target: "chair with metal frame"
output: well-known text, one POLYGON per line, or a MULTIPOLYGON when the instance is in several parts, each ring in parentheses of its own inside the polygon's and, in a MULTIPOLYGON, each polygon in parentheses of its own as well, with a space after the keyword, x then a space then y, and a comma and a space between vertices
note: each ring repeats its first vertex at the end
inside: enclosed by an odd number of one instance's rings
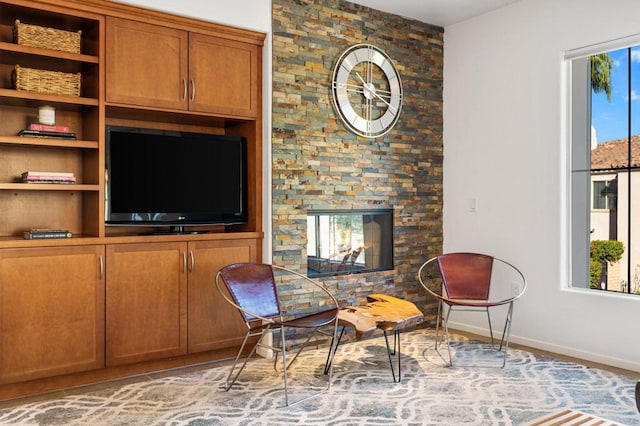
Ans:
MULTIPOLYGON (((337 300, 322 284, 300 273, 280 266, 258 263, 239 263, 226 266, 216 274, 215 280, 218 290, 227 301, 238 309, 248 329, 247 333, 230 370, 224 386, 227 392, 238 378, 250 359, 255 353, 259 346, 275 352, 274 369, 277 369, 277 355, 282 353, 285 405, 289 406, 287 370, 313 336, 318 333, 331 337, 329 352, 336 341, 339 308, 337 300), (286 275, 293 280, 301 279, 303 283, 309 283, 323 291, 326 309, 315 312, 297 315, 283 312, 278 296, 278 281, 276 275, 286 275), (286 328, 306 329, 309 333, 291 361, 287 363, 286 328), (235 374, 236 367, 245 347, 252 337, 259 337, 244 361, 235 374), (273 330, 280 330, 279 345, 270 344, 263 339, 273 330), (331 326, 331 333, 322 329, 331 326)), ((331 368, 328 372, 328 390, 331 386, 332 372, 331 368)))
POLYGON ((490 308, 507 305, 506 317, 498 352, 504 347, 504 353, 502 368, 506 365, 509 338, 513 313, 514 302, 522 296, 526 289, 526 279, 520 270, 510 263, 492 256, 476 253, 449 253, 434 257, 425 262, 418 271, 418 278, 420 283, 429 294, 439 300, 436 324, 436 338, 435 349, 438 350, 439 328, 442 322, 449 358, 449 365, 453 367, 449 335, 448 324, 451 313, 455 310, 483 311, 487 313, 491 343, 495 344, 491 322, 490 308), (448 308, 444 315, 445 304, 448 308))

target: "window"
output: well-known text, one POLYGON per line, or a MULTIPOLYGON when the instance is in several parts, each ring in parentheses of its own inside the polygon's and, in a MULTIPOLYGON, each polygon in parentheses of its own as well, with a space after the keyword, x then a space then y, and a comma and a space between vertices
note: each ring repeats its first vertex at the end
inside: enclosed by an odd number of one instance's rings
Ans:
POLYGON ((640 52, 639 39, 630 47, 593 49, 569 54, 571 89, 571 169, 571 286, 640 294, 640 52))
POLYGON ((595 177, 592 181, 592 210, 616 210, 617 180, 596 180, 595 177))

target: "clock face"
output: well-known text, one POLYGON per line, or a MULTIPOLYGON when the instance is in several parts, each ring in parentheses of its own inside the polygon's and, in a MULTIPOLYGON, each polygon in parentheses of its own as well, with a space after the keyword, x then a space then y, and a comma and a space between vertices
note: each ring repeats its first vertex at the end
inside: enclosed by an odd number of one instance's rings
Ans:
POLYGON ((341 119, 350 130, 363 137, 372 138, 382 136, 392 129, 399 117, 402 105, 402 89, 401 80, 397 70, 389 57, 381 50, 371 45, 365 44, 358 44, 347 49, 338 60, 333 71, 332 84, 333 103, 341 119))

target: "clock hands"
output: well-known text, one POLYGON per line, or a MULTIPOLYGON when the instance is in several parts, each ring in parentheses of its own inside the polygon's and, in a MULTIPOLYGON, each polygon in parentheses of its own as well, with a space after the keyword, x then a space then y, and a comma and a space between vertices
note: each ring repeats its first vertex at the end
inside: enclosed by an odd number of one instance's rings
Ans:
POLYGON ((368 100, 372 97, 375 97, 385 103, 389 108, 393 108, 391 104, 385 99, 380 95, 377 92, 373 83, 366 82, 358 72, 354 72, 358 78, 362 83, 363 93, 368 100))
POLYGON ((364 95, 364 90, 362 86, 358 85, 340 83, 336 86, 343 88, 347 91, 350 92, 359 93, 364 95))

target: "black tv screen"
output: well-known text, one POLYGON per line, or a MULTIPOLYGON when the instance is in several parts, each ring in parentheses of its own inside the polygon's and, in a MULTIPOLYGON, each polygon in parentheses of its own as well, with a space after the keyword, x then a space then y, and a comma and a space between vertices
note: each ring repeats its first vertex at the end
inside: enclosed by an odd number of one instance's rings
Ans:
POLYGON ((107 126, 106 140, 107 194, 107 225, 163 225, 172 226, 221 224, 228 225, 245 223, 247 219, 246 200, 246 140, 241 137, 170 131, 114 126, 107 126))

